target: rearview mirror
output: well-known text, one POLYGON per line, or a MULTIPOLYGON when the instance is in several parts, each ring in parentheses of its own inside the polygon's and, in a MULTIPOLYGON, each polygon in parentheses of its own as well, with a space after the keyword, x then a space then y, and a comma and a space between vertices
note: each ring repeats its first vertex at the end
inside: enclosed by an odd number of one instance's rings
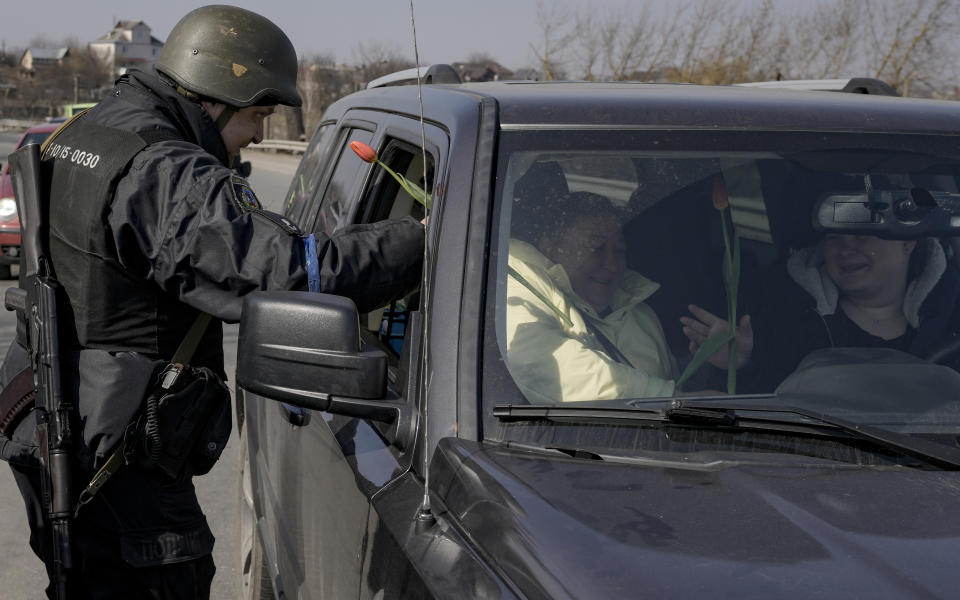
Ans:
POLYGON ((831 194, 822 197, 815 203, 813 213, 813 225, 815 229, 829 233, 856 233, 888 238, 912 238, 926 236, 960 236, 960 194, 936 191, 931 192, 921 188, 880 190, 831 194))

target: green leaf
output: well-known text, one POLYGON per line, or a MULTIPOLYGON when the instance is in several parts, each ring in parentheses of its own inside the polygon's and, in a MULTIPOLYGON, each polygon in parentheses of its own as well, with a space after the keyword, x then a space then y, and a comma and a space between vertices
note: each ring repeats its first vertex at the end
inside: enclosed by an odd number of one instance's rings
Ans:
POLYGON ((401 186, 407 193, 428 210, 431 208, 431 198, 420 186, 408 180, 402 175, 395 172, 379 159, 375 162, 388 172, 401 186))
MULTIPOLYGON (((728 305, 730 326, 735 331, 738 325, 738 292, 741 269, 741 253, 740 238, 734 226, 733 233, 733 244, 732 261, 730 275, 730 282, 728 286, 728 305)), ((736 394, 737 349, 736 340, 730 341, 729 350, 728 377, 727 388, 728 394, 732 395, 736 394)))
POLYGON ((728 376, 727 387, 727 393, 733 396, 736 392, 736 382, 737 360, 737 344, 736 344, 735 336, 729 343, 728 352, 729 359, 727 372, 728 376))
POLYGON ((736 395, 736 391, 737 371, 735 365, 728 369, 728 374, 727 393, 730 395, 736 395))
POLYGON ((741 253, 740 238, 734 229, 733 240, 733 255, 731 269, 731 282, 730 284, 731 298, 734 308, 731 312, 736 316, 736 305, 738 297, 738 291, 741 272, 741 253))
POLYGON ((728 343, 735 335, 733 331, 728 330, 723 332, 719 332, 713 335, 704 342, 694 355, 692 359, 676 382, 678 388, 687 380, 714 354, 722 348, 724 344, 728 343))
POLYGON ((508 265, 508 275, 513 277, 549 308, 569 327, 573 327, 572 321, 567 315, 562 312, 548 299, 518 272, 512 267, 508 265))

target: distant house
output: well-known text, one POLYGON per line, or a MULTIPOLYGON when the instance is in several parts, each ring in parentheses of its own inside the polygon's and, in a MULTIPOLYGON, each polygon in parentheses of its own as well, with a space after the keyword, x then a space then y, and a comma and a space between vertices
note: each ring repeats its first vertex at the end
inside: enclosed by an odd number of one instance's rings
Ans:
POLYGON ((141 21, 118 21, 113 30, 88 44, 89 49, 108 65, 116 76, 122 75, 129 67, 150 65, 155 62, 163 46, 163 42, 152 36, 150 27, 141 21))
POLYGON ((37 69, 40 69, 51 66, 58 66, 62 65, 64 60, 69 54, 69 48, 28 48, 23 54, 20 61, 20 66, 22 70, 28 73, 35 73, 37 69))
POLYGON ((467 82, 496 81, 503 80, 514 79, 514 73, 510 70, 493 60, 489 61, 474 63, 452 63, 452 67, 457 71, 462 81, 467 82))

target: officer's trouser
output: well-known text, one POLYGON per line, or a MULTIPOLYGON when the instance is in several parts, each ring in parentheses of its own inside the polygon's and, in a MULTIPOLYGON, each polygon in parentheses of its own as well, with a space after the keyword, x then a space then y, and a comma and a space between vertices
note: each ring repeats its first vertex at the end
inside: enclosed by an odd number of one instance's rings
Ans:
MULTIPOLYGON (((190 476, 174 482, 161 474, 125 466, 114 475, 72 523, 73 565, 69 586, 71 599, 208 599, 215 569, 211 554, 214 539, 203 516, 190 476)), ((52 539, 44 523, 40 491, 40 470, 11 465, 26 506, 31 533, 30 546, 49 568, 52 539)), ((18 428, 14 437, 26 440, 32 439, 33 418, 27 418, 18 428)), ((77 481, 85 485, 91 474, 79 474, 77 481)))

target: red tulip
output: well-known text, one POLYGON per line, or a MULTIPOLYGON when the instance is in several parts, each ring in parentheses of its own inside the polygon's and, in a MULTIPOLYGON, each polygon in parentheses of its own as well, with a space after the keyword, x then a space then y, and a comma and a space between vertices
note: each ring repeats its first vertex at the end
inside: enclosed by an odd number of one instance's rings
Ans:
POLYGON ((715 208, 721 211, 729 207, 728 192, 722 177, 717 177, 713 180, 712 191, 712 201, 715 208))
POLYGON ((364 161, 368 163, 372 163, 376 162, 378 158, 377 153, 371 146, 359 141, 352 141, 350 144, 351 149, 364 161))

